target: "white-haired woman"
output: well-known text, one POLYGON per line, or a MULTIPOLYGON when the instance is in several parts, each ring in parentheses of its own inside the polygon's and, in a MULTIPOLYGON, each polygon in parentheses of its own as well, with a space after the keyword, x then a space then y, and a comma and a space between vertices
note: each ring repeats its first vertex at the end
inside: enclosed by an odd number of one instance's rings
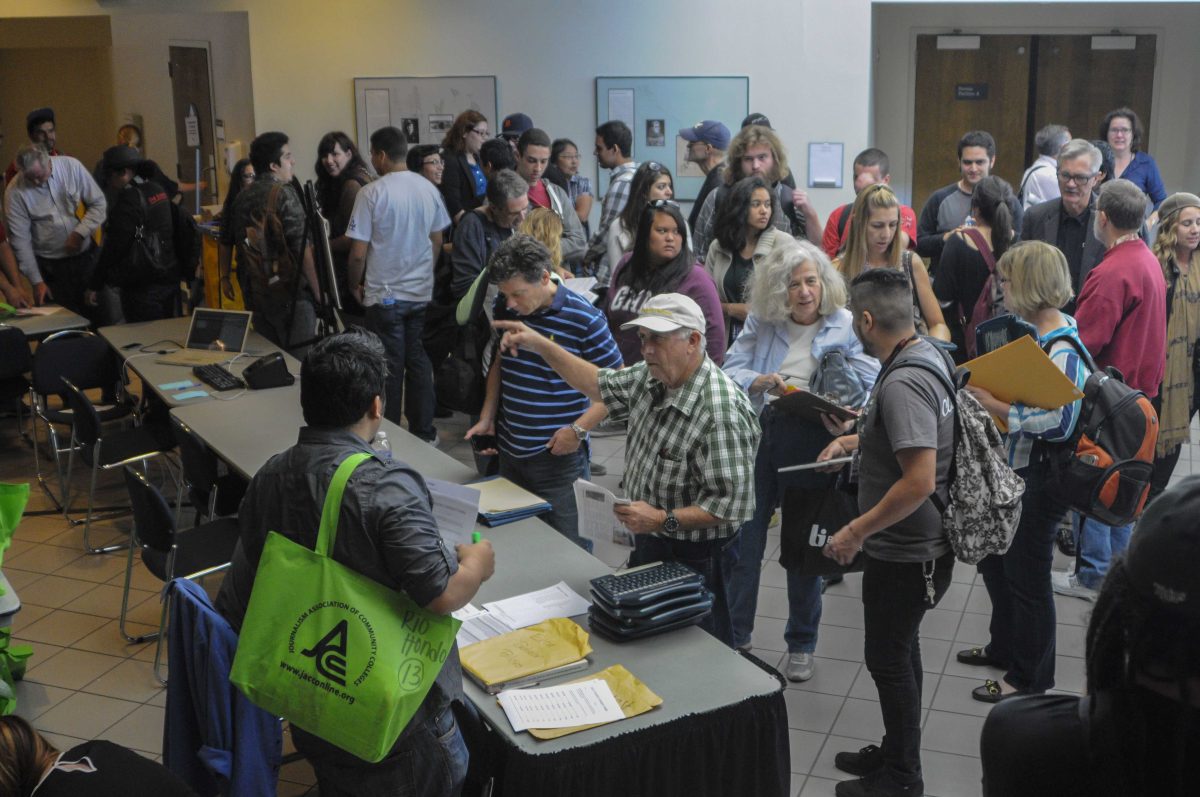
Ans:
MULTIPOLYGON (((742 331, 727 354, 723 370, 747 392, 760 413, 762 435, 755 464, 755 516, 742 527, 740 554, 730 586, 730 604, 736 647, 748 647, 753 626, 767 526, 784 490, 789 487, 832 488, 832 476, 814 471, 779 474, 777 468, 812 461, 832 437, 822 425, 776 414, 770 403, 790 386, 806 388, 824 353, 834 349, 843 349, 847 360, 869 390, 879 371, 879 361, 865 354, 853 330, 844 280, 820 249, 807 241, 795 241, 775 249, 752 273, 749 285, 749 313, 742 331)), ((786 673, 789 680, 800 681, 811 678, 821 610, 821 579, 788 571, 789 617, 785 634, 789 657, 786 673)))

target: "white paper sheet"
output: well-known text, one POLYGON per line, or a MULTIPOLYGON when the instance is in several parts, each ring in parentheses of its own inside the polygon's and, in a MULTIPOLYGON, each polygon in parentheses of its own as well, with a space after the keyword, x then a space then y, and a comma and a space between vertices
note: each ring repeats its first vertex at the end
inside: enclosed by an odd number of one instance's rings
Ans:
POLYGON ((469 604, 451 614, 454 618, 461 620, 462 624, 456 638, 460 648, 515 630, 490 612, 469 604))
POLYGON ((591 604, 562 581, 551 587, 502 600, 484 604, 484 608, 495 617, 514 629, 523 628, 549 619, 570 617, 586 613, 591 604))
POLYGON ((621 120, 632 130, 634 126, 634 89, 627 89, 609 88, 608 93, 608 120, 621 120))
POLYGON ((480 491, 471 487, 452 483, 437 479, 425 479, 430 491, 433 515, 442 536, 451 546, 470 543, 479 509, 480 491))
POLYGON ((364 89, 365 98, 367 130, 374 131, 391 124, 390 105, 390 91, 386 89, 364 89))
POLYGON ((593 555, 611 567, 618 567, 624 563, 634 548, 633 534, 621 523, 613 512, 613 508, 618 505, 626 505, 631 502, 626 498, 619 498, 603 486, 579 478, 574 485, 578 514, 578 529, 581 537, 591 540, 593 544, 593 555))
POLYGON ((624 720, 624 714, 607 682, 599 678, 575 683, 541 688, 504 690, 497 698, 516 732, 532 728, 562 728, 624 720))
POLYGON ((843 143, 829 142, 821 143, 813 142, 809 144, 809 185, 823 187, 841 187, 842 183, 843 153, 844 147, 843 143))
POLYGON ((598 297, 592 290, 597 281, 595 277, 583 277, 579 278, 565 279, 563 282, 564 286, 586 299, 590 303, 594 303, 598 297))
POLYGON ((16 312, 17 317, 48 316, 66 309, 60 306, 50 305, 46 306, 31 307, 18 309, 16 312))

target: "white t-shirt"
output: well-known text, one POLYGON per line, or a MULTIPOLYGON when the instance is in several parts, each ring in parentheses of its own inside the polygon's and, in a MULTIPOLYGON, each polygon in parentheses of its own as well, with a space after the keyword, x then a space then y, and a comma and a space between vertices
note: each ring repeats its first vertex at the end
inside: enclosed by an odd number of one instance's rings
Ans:
POLYGON ((784 376, 784 381, 789 385, 808 390, 810 378, 818 363, 812 354, 812 346, 818 332, 823 325, 820 320, 808 325, 802 325, 794 322, 789 319, 787 323, 789 346, 787 353, 779 369, 779 373, 784 376))
POLYGON ((379 179, 362 187, 357 195, 346 233, 350 239, 370 242, 366 260, 364 305, 370 306, 390 298, 401 301, 429 302, 432 297, 434 261, 429 235, 446 228, 451 222, 439 190, 423 176, 409 171, 387 173, 379 179))

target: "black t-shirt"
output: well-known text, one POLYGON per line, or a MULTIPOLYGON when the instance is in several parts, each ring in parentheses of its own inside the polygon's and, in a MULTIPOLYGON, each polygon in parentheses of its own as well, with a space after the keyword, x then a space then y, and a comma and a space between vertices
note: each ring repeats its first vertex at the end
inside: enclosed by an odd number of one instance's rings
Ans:
POLYGON ((1116 763, 1111 770, 1103 766, 1106 761, 1118 762, 1128 754, 1135 729, 1122 726, 1112 707, 1113 701, 1109 695, 1102 695, 1090 723, 1086 720, 1093 708, 1076 696, 1049 694, 1009 699, 997 705, 986 718, 981 737, 984 797, 1152 797, 1170 797, 1196 794, 1200 789, 1193 769, 1200 758, 1200 722, 1192 720, 1181 756, 1178 734, 1182 705, 1150 690, 1136 689, 1128 696, 1144 710, 1146 763, 1140 770, 1145 779, 1145 789, 1127 793, 1122 784, 1116 763), (1180 789, 1177 766, 1179 761, 1187 762, 1180 789))
POLYGON ((102 740, 86 741, 61 755, 58 765, 35 790, 36 797, 196 797, 196 793, 179 777, 160 764, 121 746, 102 740))
POLYGON ((754 267, 753 259, 742 257, 740 253, 735 253, 732 257, 731 263, 725 275, 722 288, 729 303, 742 303, 746 301, 747 284, 754 267))
POLYGON ((720 164, 709 171, 698 193, 688 217, 689 229, 696 230, 699 213, 709 193, 722 184, 724 165, 720 164))

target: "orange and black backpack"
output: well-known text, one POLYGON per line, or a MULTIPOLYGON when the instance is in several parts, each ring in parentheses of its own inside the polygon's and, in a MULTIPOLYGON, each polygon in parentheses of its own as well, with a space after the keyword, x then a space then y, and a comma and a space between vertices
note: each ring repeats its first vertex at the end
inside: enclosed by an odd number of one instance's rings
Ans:
POLYGON ((1116 368, 1098 369, 1089 353, 1076 338, 1065 336, 1043 346, 1048 355, 1050 346, 1062 339, 1072 345, 1091 372, 1086 382, 1079 418, 1070 440, 1052 447, 1051 467, 1057 495, 1072 509, 1110 526, 1126 525, 1140 516, 1147 499, 1153 474, 1154 455, 1159 429, 1158 417, 1150 401, 1144 393, 1129 386, 1116 368))

